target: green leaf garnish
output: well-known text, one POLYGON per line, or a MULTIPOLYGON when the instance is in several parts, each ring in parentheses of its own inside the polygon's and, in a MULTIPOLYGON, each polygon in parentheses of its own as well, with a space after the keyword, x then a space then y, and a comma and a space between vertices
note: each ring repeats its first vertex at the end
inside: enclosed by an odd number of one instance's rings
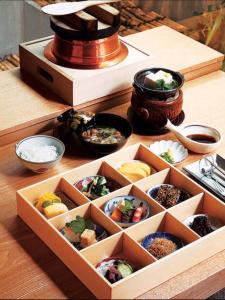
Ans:
POLYGON ((98 185, 105 185, 107 183, 106 178, 102 176, 103 177, 98 177, 97 182, 98 185))
POLYGON ((72 229, 72 230, 75 234, 80 233, 82 233, 85 229, 86 226, 84 218, 83 218, 79 216, 78 217, 77 215, 76 220, 71 221, 70 223, 66 223, 66 226, 72 229))
POLYGON ((121 210, 122 213, 126 213, 132 209, 133 209, 133 206, 131 201, 125 199, 125 205, 121 210))
POLYGON ((47 200, 42 203, 42 207, 45 208, 52 205, 53 204, 52 201, 47 200))
POLYGON ((178 83, 174 80, 170 83, 169 84, 165 83, 164 79, 161 79, 156 81, 156 86, 158 90, 171 90, 177 87, 178 85, 178 83))
POLYGON ((76 234, 80 233, 81 235, 85 229, 95 230, 94 229, 94 223, 89 219, 85 220, 83 217, 77 216, 76 215, 76 220, 71 221, 70 223, 66 223, 66 227, 70 228, 76 234))
POLYGON ((157 89, 163 90, 164 88, 164 83, 165 83, 163 79, 158 80, 156 81, 156 85, 157 89))
POLYGON ((103 176, 97 176, 92 180, 85 186, 83 187, 82 192, 85 192, 86 196, 91 199, 93 199, 106 195, 110 193, 110 190, 106 187, 107 182, 106 178, 103 176))

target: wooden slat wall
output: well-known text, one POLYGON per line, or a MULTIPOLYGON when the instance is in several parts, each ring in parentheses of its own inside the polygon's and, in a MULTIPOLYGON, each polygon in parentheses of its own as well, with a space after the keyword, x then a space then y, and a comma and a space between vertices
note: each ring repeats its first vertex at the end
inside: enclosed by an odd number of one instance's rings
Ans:
POLYGON ((14 0, 6 1, 8 0, 2 1, 0 0, 0 57, 8 53, 14 53, 18 51, 18 45, 23 39, 24 28, 23 27, 23 1, 14 0))
POLYGON ((122 25, 120 29, 120 34, 123 36, 138 32, 157 27, 162 25, 166 25, 178 31, 183 33, 187 33, 188 29, 184 26, 179 24, 152 11, 148 12, 145 12, 136 5, 135 1, 130 0, 121 1, 118 5, 121 10, 121 17, 122 25))
POLYGON ((19 67, 20 63, 19 56, 16 54, 13 54, 6 56, 4 59, 0 60, 0 71, 4 71, 9 70, 16 67, 19 67))

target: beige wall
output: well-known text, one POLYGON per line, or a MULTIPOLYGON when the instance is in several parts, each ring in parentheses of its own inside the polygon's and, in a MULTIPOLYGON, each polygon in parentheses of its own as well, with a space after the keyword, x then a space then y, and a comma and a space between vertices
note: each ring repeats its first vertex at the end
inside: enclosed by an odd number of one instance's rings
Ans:
POLYGON ((23 19, 23 2, 21 1, 13 0, 9 1, 5 0, 2 1, 0 0, 0 58, 6 54, 16 52, 18 52, 18 45, 22 38, 24 34, 23 19))
POLYGON ((35 39, 54 34, 53 33, 50 28, 49 22, 49 18, 46 14, 41 13, 38 7, 34 2, 26 0, 27 1, 17 0, 0 0, 0 59, 8 54, 14 53, 18 53, 18 46, 21 42, 25 41, 29 41, 35 39))
POLYGON ((181 20, 192 16, 194 11, 196 11, 200 12, 206 9, 208 5, 222 2, 219 0, 137 0, 137 5, 141 7, 142 9, 146 11, 153 10, 165 16, 175 20, 181 20))

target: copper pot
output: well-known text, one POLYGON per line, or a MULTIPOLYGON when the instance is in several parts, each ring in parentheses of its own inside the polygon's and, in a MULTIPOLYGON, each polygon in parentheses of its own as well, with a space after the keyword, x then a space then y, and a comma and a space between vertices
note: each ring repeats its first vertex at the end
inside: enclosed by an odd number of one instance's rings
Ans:
POLYGON ((87 41, 83 40, 68 40, 62 38, 56 34, 54 40, 52 51, 55 56, 59 59, 65 62, 77 65, 82 65, 82 66, 86 65, 91 66, 100 64, 104 62, 112 59, 119 54, 121 49, 120 44, 118 37, 118 33, 116 33, 111 36, 103 39, 87 41))
POLYGON ((71 68, 86 69, 96 69, 108 67, 118 64, 126 58, 128 54, 128 50, 125 44, 120 41, 118 33, 119 27, 119 23, 115 26, 108 26, 93 32, 77 30, 69 26, 62 20, 58 18, 51 17, 51 27, 55 32, 54 40, 52 41, 45 47, 44 54, 47 59, 56 64, 71 68))
POLYGON ((155 126, 159 126, 159 124, 163 124, 168 119, 172 121, 176 119, 180 114, 182 110, 183 102, 183 94, 182 90, 178 91, 175 96, 163 101, 149 96, 144 93, 139 93, 141 92, 134 88, 132 95, 131 104, 133 109, 136 114, 141 120, 150 125, 155 126))

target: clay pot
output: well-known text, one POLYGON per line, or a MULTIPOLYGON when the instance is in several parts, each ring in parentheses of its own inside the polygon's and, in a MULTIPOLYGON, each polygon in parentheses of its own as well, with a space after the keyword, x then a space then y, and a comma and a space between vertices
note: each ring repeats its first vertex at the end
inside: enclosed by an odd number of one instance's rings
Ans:
POLYGON ((168 69, 160 68, 151 68, 142 70, 135 74, 134 79, 133 87, 134 87, 132 95, 131 104, 133 110, 135 114, 144 124, 151 125, 152 128, 163 128, 167 122, 167 119, 174 121, 178 118, 182 111, 183 101, 183 93, 181 89, 184 83, 184 79, 183 75, 178 72, 173 71, 168 69), (171 74, 173 78, 178 84, 176 88, 169 90, 162 90, 152 89, 144 85, 144 81, 146 76, 150 73, 155 73, 161 70, 171 74))
POLYGON ((131 104, 134 111, 139 118, 143 121, 148 124, 154 127, 163 127, 166 123, 167 119, 172 121, 176 119, 180 114, 182 110, 183 102, 183 94, 182 90, 178 91, 176 95, 170 98, 165 101, 159 100, 155 98, 150 97, 144 93, 140 93, 134 88, 132 95, 131 104))

